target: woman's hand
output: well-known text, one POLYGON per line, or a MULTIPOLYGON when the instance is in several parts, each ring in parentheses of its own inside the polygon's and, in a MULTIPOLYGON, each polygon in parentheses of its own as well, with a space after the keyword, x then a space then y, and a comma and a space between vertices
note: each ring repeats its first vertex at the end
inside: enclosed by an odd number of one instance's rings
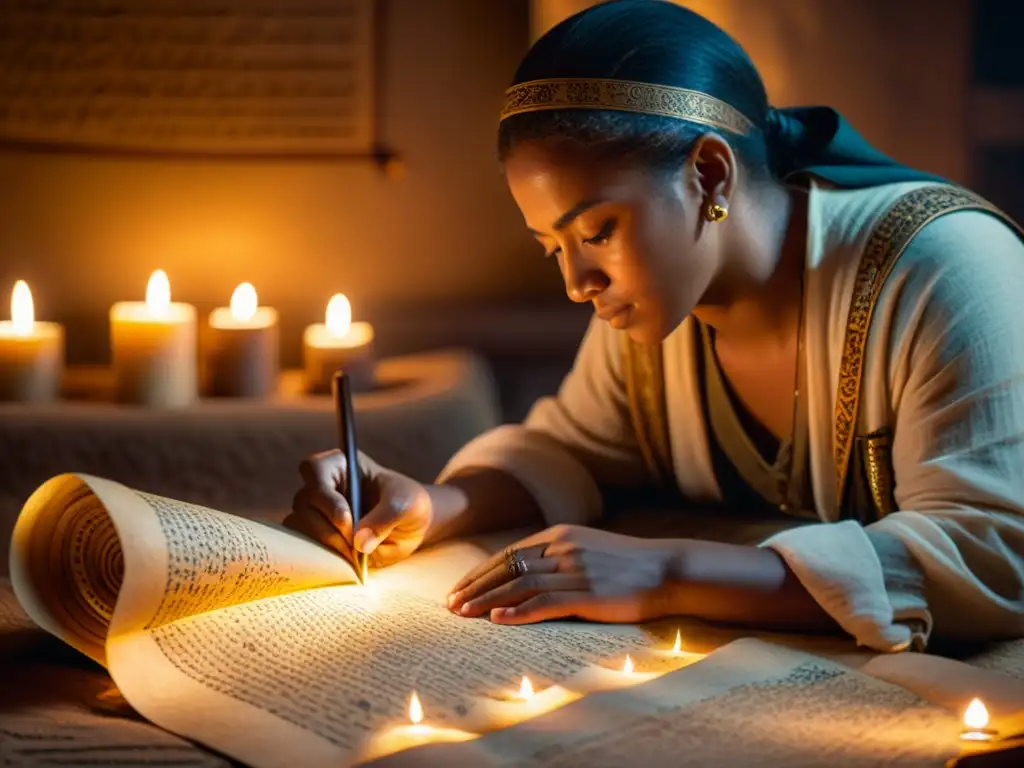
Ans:
POLYGON ((492 557, 463 577, 454 587, 449 597, 449 608, 462 616, 476 617, 489 613, 491 621, 504 624, 522 624, 569 617, 608 623, 635 623, 659 617, 667 612, 673 550, 663 542, 626 536, 584 527, 559 525, 524 539, 492 557))
MULTIPOLYGON (((365 455, 360 455, 360 467, 363 477, 363 500, 369 512, 364 514, 355 530, 354 549, 369 555, 369 564, 374 567, 390 565, 411 555, 423 542, 433 517, 431 497, 426 488, 415 480, 381 466, 365 455)), ((352 559, 352 517, 350 508, 341 491, 346 485, 347 469, 345 456, 338 450, 313 455, 299 466, 304 483, 294 497, 293 511, 284 521, 285 525, 352 559)))

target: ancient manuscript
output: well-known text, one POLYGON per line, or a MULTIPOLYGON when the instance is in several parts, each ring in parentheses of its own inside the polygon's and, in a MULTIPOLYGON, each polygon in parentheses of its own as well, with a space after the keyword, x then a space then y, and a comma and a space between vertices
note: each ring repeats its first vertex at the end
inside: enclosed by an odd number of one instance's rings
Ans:
POLYGON ((496 692, 511 689, 527 671, 541 685, 563 683, 648 645, 653 637, 639 628, 557 623, 511 628, 455 616, 443 605, 447 587, 487 553, 467 544, 424 553, 378 574, 361 586, 346 560, 284 529, 138 492, 99 478, 68 475, 50 480, 29 500, 16 526, 12 548, 12 581, 20 602, 36 623, 106 666, 125 699, 150 721, 255 766, 346 765, 364 758, 374 735, 405 718, 410 695, 415 690, 435 726, 481 731, 491 726, 483 701, 496 692))
MULTIPOLYGON (((736 641, 706 657, 669 652, 663 628, 557 622, 511 627, 457 617, 443 604, 447 588, 488 552, 465 541, 425 551, 400 564, 376 572, 362 585, 346 559, 279 527, 135 491, 98 478, 64 474, 43 485, 26 503, 15 528, 11 555, 12 583, 20 604, 38 625, 105 665, 125 702, 155 724, 256 768, 366 764, 503 766, 742 765, 755 753, 764 765, 938 766, 958 749, 958 707, 974 695, 986 695, 995 712, 1024 710, 1024 691, 1017 680, 920 654, 871 658, 859 666, 755 640, 736 641), (513 694, 524 673, 552 706, 532 710, 513 694), (456 734, 460 743, 420 745, 422 732, 456 734), (428 725, 411 726, 408 712, 414 690, 428 725), (627 653, 637 665, 631 676, 622 671, 627 653), (934 681, 960 688, 939 693, 934 681)), ((166 749, 182 750, 182 742, 167 741, 166 749)))

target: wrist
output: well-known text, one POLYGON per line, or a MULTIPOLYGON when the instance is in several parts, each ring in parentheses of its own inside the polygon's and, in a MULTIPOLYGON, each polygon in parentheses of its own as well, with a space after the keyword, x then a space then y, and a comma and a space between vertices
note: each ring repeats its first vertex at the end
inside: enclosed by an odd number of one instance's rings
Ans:
POLYGON ((465 491, 456 484, 431 484, 425 486, 431 509, 430 523, 425 538, 425 543, 433 543, 459 535, 458 519, 465 513, 468 506, 468 497, 465 491))

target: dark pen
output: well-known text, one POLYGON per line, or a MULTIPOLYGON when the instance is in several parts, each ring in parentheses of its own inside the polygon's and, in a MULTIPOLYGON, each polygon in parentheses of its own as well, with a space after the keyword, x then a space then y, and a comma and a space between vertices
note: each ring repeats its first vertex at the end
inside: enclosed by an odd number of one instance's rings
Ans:
POLYGON ((367 575, 366 554, 355 550, 354 540, 355 532, 362 515, 362 475, 359 466, 354 415, 350 381, 343 371, 339 371, 334 374, 333 383, 340 447, 346 458, 346 482, 343 494, 350 507, 352 519, 352 539, 353 555, 356 561, 357 575, 361 583, 365 583, 367 575))

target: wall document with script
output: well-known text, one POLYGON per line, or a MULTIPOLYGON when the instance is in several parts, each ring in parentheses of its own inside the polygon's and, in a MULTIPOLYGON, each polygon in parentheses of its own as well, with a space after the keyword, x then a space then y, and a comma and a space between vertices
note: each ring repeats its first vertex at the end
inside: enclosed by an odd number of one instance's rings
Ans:
POLYGON ((371 153, 374 142, 374 0, 4 0, 0 5, 0 144, 130 154, 190 155, 351 155, 371 153))

